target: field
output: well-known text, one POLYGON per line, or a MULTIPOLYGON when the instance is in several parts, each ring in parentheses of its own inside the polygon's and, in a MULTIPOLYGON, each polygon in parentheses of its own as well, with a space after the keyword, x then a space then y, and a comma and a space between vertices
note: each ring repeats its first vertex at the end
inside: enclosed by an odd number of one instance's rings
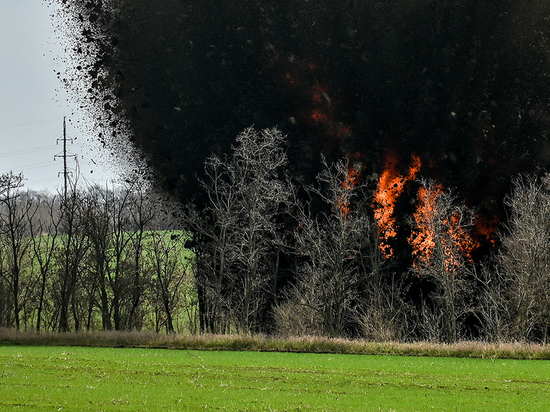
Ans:
POLYGON ((0 410, 59 411, 187 411, 210 410, 243 411, 474 411, 548 411, 550 407, 550 362, 541 360, 522 360, 323 354, 229 351, 206 351, 130 348, 70 347, 48 346, 8 346, 0 346, 0 410))

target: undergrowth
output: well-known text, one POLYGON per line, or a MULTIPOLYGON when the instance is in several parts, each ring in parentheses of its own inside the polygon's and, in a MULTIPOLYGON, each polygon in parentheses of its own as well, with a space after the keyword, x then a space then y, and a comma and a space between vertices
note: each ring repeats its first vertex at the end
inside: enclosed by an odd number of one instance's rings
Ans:
POLYGON ((374 342, 359 340, 336 339, 317 337, 282 338, 259 335, 250 336, 236 335, 221 335, 203 334, 199 335, 161 334, 149 332, 80 332, 60 333, 46 332, 38 333, 29 331, 19 332, 13 329, 0 328, 0 345, 76 346, 103 347, 180 349, 195 350, 281 352, 380 355, 421 356, 442 357, 508 359, 550 359, 550 345, 514 342, 490 343, 479 341, 463 341, 452 344, 425 342, 374 342))

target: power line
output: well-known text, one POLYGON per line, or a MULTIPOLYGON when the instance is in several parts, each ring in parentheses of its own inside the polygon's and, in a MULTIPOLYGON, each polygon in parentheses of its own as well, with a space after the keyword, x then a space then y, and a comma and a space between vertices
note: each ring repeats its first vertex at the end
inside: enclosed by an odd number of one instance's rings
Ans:
POLYGON ((52 168, 50 167, 52 166, 51 161, 49 162, 34 163, 20 166, 5 168, 0 169, 1 170, 11 170, 18 169, 26 171, 27 170, 31 170, 44 168, 48 167, 52 168))
POLYGON ((4 129, 20 127, 39 124, 55 122, 59 121, 59 118, 55 119, 47 120, 33 122, 23 123, 21 124, 4 126, 0 127, 0 130, 4 130, 4 129))
POLYGON ((41 184, 45 183, 49 183, 52 182, 57 181, 57 178, 47 178, 49 179, 34 180, 32 181, 33 185, 41 184))
POLYGON ((33 149, 19 150, 10 152, 6 152, 2 154, 0 154, 0 158, 15 156, 16 156, 33 153, 42 151, 47 149, 51 149, 54 147, 52 146, 40 146, 42 147, 31 148, 33 149))
POLYGON ((62 157, 64 165, 63 167, 64 185, 64 197, 67 198, 68 183, 68 179, 69 173, 67 165, 67 157, 74 157, 75 161, 77 161, 77 156, 74 154, 67 154, 67 143, 68 139, 72 144, 73 140, 74 139, 68 138, 67 139, 66 128, 65 116, 63 119, 63 137, 57 139, 57 144, 61 139, 63 142, 63 150, 62 154, 55 154, 54 159, 58 157, 62 157))

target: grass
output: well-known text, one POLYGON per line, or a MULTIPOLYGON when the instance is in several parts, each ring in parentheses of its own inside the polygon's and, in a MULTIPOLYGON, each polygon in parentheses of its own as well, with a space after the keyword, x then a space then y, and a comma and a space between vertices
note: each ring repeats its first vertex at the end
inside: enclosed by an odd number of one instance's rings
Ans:
POLYGON ((359 340, 332 339, 317 337, 289 338, 285 339, 261 336, 223 335, 206 335, 160 334, 149 332, 77 332, 60 334, 43 332, 39 334, 32 331, 18 332, 13 329, 0 329, 0 344, 19 345, 112 347, 123 348, 158 348, 196 350, 282 352, 373 355, 392 355, 496 359, 550 360, 550 345, 516 343, 490 343, 478 341, 465 341, 450 345, 424 342, 407 343, 389 342, 371 342, 359 340))
POLYGON ((479 359, 296 353, 219 351, 39 346, 1 346, 0 351, 0 410, 65 411, 188 411, 206 410, 251 411, 418 411, 430 410, 453 411, 547 411, 550 406, 550 363, 544 361, 479 359))

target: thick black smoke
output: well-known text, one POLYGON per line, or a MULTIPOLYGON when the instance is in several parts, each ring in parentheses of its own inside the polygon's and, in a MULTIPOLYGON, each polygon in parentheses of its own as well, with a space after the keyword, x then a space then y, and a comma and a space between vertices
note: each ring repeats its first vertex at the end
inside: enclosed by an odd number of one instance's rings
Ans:
POLYGON ((289 155, 295 176, 307 180, 316 174, 321 151, 330 157, 349 155, 365 166, 365 173, 379 172, 387 151, 396 150, 405 165, 413 152, 423 158, 423 174, 437 178, 475 205, 499 203, 512 175, 548 166, 550 158, 549 128, 550 124, 550 2, 518 0, 400 0, 396 1, 354 0, 74 0, 70 2, 59 0, 66 12, 64 23, 74 37, 73 52, 78 62, 66 80, 84 93, 112 133, 101 137, 111 143, 123 138, 121 123, 127 122, 134 142, 147 154, 166 187, 183 197, 192 194, 205 157, 216 151, 227 151, 238 132, 253 124, 258 128, 278 126, 290 137, 289 155))

